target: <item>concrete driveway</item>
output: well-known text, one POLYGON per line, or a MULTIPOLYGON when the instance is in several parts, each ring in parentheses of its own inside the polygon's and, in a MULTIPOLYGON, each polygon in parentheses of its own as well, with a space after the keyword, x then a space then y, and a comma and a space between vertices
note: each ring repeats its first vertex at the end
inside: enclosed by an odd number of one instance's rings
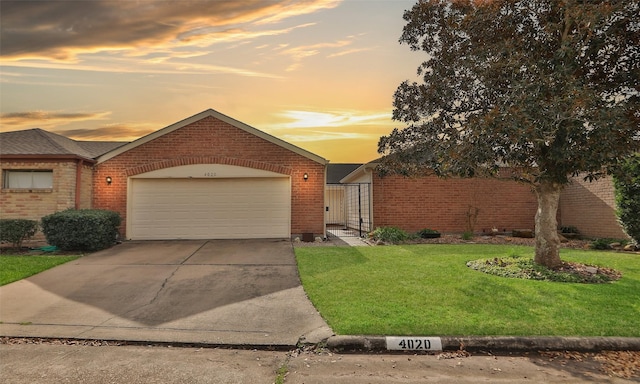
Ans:
POLYGON ((0 288, 0 336, 43 337, 243 345, 295 346, 301 337, 317 338, 331 335, 330 330, 307 298, 299 281, 292 244, 285 240, 187 240, 183 241, 151 241, 127 242, 0 288))

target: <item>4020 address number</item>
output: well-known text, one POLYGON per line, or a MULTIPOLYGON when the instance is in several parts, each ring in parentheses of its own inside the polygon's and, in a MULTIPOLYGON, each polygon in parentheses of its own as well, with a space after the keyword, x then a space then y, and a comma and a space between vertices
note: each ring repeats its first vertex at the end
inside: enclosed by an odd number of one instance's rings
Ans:
POLYGON ((386 337, 387 350, 411 350, 420 351, 418 350, 427 351, 442 351, 442 343, 440 337, 386 337))

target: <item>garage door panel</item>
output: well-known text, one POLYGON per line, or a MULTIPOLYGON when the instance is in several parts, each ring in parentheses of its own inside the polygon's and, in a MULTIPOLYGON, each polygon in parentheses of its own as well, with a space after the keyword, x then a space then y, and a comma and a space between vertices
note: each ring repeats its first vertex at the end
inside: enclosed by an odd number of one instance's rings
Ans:
POLYGON ((290 182, 288 178, 257 178, 253 179, 133 179, 130 215, 130 228, 129 237, 133 239, 210 239, 233 238, 280 238, 290 236, 290 182))

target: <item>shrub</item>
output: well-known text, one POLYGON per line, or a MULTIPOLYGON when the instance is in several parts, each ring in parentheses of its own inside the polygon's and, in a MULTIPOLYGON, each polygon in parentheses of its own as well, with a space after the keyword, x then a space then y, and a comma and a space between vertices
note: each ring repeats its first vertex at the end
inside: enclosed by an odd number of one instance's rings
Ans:
POLYGON ((417 232, 417 236, 424 239, 431 238, 435 238, 440 237, 440 233, 438 231, 431 229, 426 228, 417 232))
POLYGON ((592 249, 599 250, 608 250, 612 249, 612 244, 617 243, 620 245, 624 245, 628 242, 626 240, 622 239, 603 238, 599 238, 592 241, 590 245, 591 250, 592 249))
POLYGON ((576 226, 561 226, 560 229, 561 233, 565 233, 567 234, 571 233, 574 234, 578 234, 579 232, 576 226))
POLYGON ((616 214, 626 233, 632 238, 636 245, 640 245, 640 153, 631 156, 624 161, 614 175, 613 179, 615 188, 617 209, 616 214))
POLYGON ((86 251, 95 251, 107 248, 115 243, 117 235, 117 229, 121 221, 120 215, 116 212, 105 210, 99 210, 86 209, 82 210, 68 210, 55 213, 42 218, 42 225, 45 236, 49 244, 53 245, 63 250, 86 251))
POLYGON ((33 220, 21 219, 0 219, 0 242, 9 242, 16 248, 21 248, 23 241, 29 239, 34 236, 38 229, 38 222, 33 220))
POLYGON ((382 241, 388 243, 397 244, 405 241, 409 239, 409 234, 405 231, 401 229, 394 227, 379 227, 374 230, 370 235, 374 240, 382 241))
POLYGON ((465 240, 469 240, 473 239, 474 236, 473 232, 469 231, 465 231, 462 235, 462 239, 465 240))

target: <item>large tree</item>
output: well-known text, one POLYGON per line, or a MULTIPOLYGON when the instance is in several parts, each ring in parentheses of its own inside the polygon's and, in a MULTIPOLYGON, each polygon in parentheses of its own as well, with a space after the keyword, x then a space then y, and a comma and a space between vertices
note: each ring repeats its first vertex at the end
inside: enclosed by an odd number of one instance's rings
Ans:
POLYGON ((536 250, 534 262, 553 268, 561 265, 556 216, 561 191, 574 175, 581 175, 591 180, 609 172, 624 157, 640 148, 639 104, 640 100, 640 0, 601 1, 589 0, 421 0, 403 15, 407 22, 400 40, 413 50, 426 52, 425 60, 417 70, 422 82, 403 82, 395 92, 393 118, 407 125, 380 139, 378 151, 384 155, 383 166, 386 170, 408 174, 429 171, 441 176, 452 175, 466 177, 483 175, 498 176, 501 166, 510 167, 514 179, 531 185, 537 196, 538 210, 535 219, 536 250))

